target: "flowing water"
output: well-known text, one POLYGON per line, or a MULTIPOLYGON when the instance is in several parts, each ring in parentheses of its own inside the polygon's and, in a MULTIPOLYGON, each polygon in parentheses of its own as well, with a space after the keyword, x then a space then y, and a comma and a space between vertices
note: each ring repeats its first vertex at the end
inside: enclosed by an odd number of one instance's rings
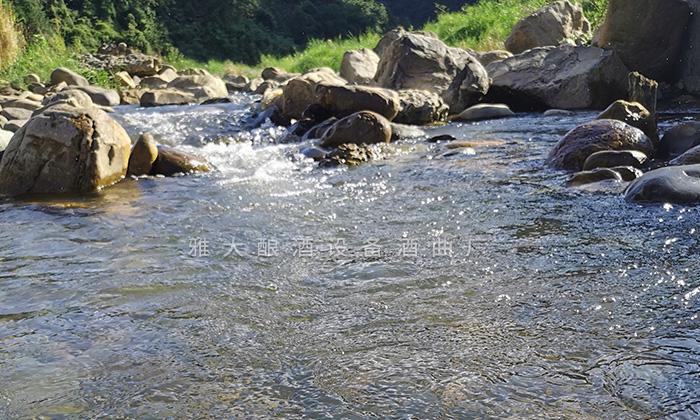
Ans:
MULTIPOLYGON (((209 175, 126 181, 94 197, 68 200, 1 201, 0 211, 0 417, 237 418, 281 417, 350 418, 601 418, 692 418, 700 415, 700 260, 700 211, 696 208, 627 205, 617 190, 565 189, 565 174, 542 168, 547 152, 566 131, 594 116, 590 112, 564 118, 523 115, 511 119, 431 128, 428 135, 447 134, 476 143, 474 153, 420 140, 401 142, 383 159, 355 168, 322 169, 298 155, 299 145, 274 144, 284 130, 270 126, 246 132, 240 123, 252 98, 239 96, 234 104, 147 110, 123 107, 116 116, 133 136, 149 130, 161 141, 204 155, 219 169, 209 175)), ((664 124, 698 116, 695 109, 664 124)))

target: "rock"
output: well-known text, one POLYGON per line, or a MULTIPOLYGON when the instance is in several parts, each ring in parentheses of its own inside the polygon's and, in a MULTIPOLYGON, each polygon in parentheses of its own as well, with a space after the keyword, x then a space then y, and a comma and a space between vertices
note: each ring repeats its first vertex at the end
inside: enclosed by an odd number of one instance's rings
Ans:
POLYGON ((656 143, 658 142, 658 131, 655 117, 643 106, 636 102, 630 102, 619 100, 613 103, 596 118, 601 119, 609 119, 622 121, 632 126, 641 130, 651 139, 656 143))
POLYGON ((42 107, 42 103, 40 102, 28 99, 18 98, 20 99, 13 99, 2 103, 2 108, 16 108, 23 109, 31 111, 34 111, 42 107))
POLYGON ((173 89, 164 89, 160 90, 150 91, 143 94, 140 99, 140 105, 143 107, 152 107, 170 105, 183 105, 196 103, 197 99, 192 94, 173 89))
POLYGON ((265 95, 267 91, 272 90, 278 89, 280 85, 280 83, 273 80, 267 80, 263 82, 262 82, 253 93, 261 95, 265 95))
POLYGON ((374 49, 374 51, 380 58, 384 56, 387 52, 393 43, 397 41, 402 37, 408 33, 404 28, 398 27, 384 34, 374 49))
POLYGON ((681 79, 679 83, 680 87, 687 92, 694 94, 700 94, 700 0, 687 0, 692 12, 687 33, 687 40, 682 50, 681 79))
POLYGON ((157 158, 153 163, 150 175, 157 176, 155 175, 172 176, 179 174, 187 174, 197 172, 209 172, 211 168, 206 159, 165 146, 158 146, 158 153, 157 158))
POLYGON ((22 108, 6 107, 1 110, 0 114, 6 118, 10 121, 15 120, 28 120, 32 115, 33 111, 22 108))
POLYGON ((283 98, 284 90, 280 88, 274 89, 269 89, 265 91, 261 100, 260 103, 261 108, 264 109, 274 105, 281 107, 283 98))
POLYGON ((486 70, 476 58, 472 57, 468 57, 464 63, 464 68, 458 72, 456 76, 443 96, 450 108, 450 112, 454 114, 462 112, 467 108, 477 103, 485 96, 489 89, 491 80, 486 70))
POLYGON ((228 96, 228 91, 224 82, 219 78, 209 75, 194 75, 192 76, 179 76, 168 84, 168 89, 176 89, 191 94, 196 98, 200 100, 214 98, 219 98, 228 96))
POLYGON ((396 92, 390 90, 356 85, 334 86, 319 85, 316 87, 317 103, 326 109, 334 116, 341 118, 360 111, 371 111, 381 115, 390 120, 394 119, 400 109, 400 99, 396 92))
POLYGON ((409 125, 399 124, 393 122, 391 123, 392 137, 392 141, 400 140, 405 139, 415 139, 422 138, 427 136, 426 132, 419 128, 414 126, 409 125))
POLYGON ((348 51, 344 54, 340 70, 340 76, 349 82, 364 85, 372 84, 377 71, 380 59, 378 55, 372 50, 366 48, 358 50, 348 51))
POLYGON ((1 115, 0 116, 0 128, 3 128, 5 124, 9 123, 8 122, 7 118, 1 115))
POLYGON ((651 171, 634 181, 629 186, 626 192, 625 199, 630 202, 645 203, 695 204, 700 203, 700 165, 688 165, 686 166, 675 166, 662 168, 651 171))
POLYGON ((627 67, 655 80, 670 81, 678 62, 688 22, 691 15, 688 3, 684 0, 609 0, 606 18, 596 35, 595 43, 600 47, 615 50, 627 67))
POLYGON ((658 85, 658 82, 647 78, 637 72, 631 72, 628 76, 628 96, 630 102, 637 102, 647 109, 651 115, 655 118, 657 113, 658 85))
POLYGON ((367 144, 390 143, 392 135, 390 123, 387 119, 376 113, 368 111, 362 111, 344 118, 335 123, 332 127, 325 132, 321 140, 321 147, 337 147, 343 144, 367 144))
POLYGON ((635 150, 643 152, 648 156, 653 156, 654 148, 652 141, 640 130, 620 121, 614 120, 595 120, 577 127, 567 133, 551 152, 547 160, 548 165, 558 169, 578 171, 582 170, 587 159, 596 152, 612 150, 635 150))
POLYGON ((337 118, 331 117, 314 126, 302 135, 301 141, 305 141, 313 139, 320 139, 323 137, 327 130, 331 128, 338 120, 337 118))
POLYGON ((12 132, 16 132, 24 126, 29 121, 27 120, 11 120, 6 123, 3 128, 4 130, 12 132))
POLYGON ((43 103, 44 107, 34 113, 39 113, 50 107, 84 108, 94 107, 94 104, 90 96, 82 90, 69 89, 62 91, 44 99, 43 103))
POLYGON ((4 151, 7 147, 9 144, 14 134, 13 132, 4 130, 0 130, 0 152, 4 151))
POLYGON ((50 90, 42 83, 32 83, 28 85, 28 90, 33 93, 43 95, 47 94, 50 90))
POLYGON ((630 166, 616 166, 616 167, 609 168, 613 170, 619 174, 624 182, 630 182, 640 177, 644 174, 640 169, 630 166))
POLYGON ((51 84, 56 85, 60 83, 65 83, 69 86, 89 86, 88 80, 76 73, 69 69, 60 67, 54 70, 51 75, 51 84))
POLYGON ((264 83, 264 79, 260 78, 253 78, 255 79, 251 79, 247 86, 243 90, 247 92, 252 92, 256 91, 261 84, 264 83))
POLYGON ((700 122, 693 121, 680 124, 667 131, 660 142, 659 149, 659 155, 663 157, 669 157, 674 158, 699 145, 700 145, 700 122))
POLYGON ((511 52, 503 50, 496 50, 487 52, 481 53, 477 57, 482 66, 487 66, 492 63, 496 61, 500 61, 509 58, 513 56, 511 52))
POLYGON ((669 162, 669 165, 674 166, 691 165, 700 164, 700 146, 695 146, 685 152, 679 156, 669 162))
POLYGON ((116 70, 125 71, 132 76, 145 77, 153 76, 159 73, 161 66, 160 60, 156 57, 138 53, 131 53, 117 60, 111 67, 112 70, 116 70))
POLYGON ((646 163, 648 159, 647 155, 639 151, 633 150, 606 150, 591 154, 586 160, 582 169, 586 171, 598 168, 613 168, 619 166, 630 166, 636 168, 641 168, 646 163))
POLYGON ((41 77, 35 74, 29 74, 24 78, 24 82, 26 85, 30 85, 36 83, 36 84, 40 84, 42 82, 41 77))
POLYGON ((287 118, 296 119, 300 119, 303 112, 307 109, 309 105, 319 103, 320 97, 317 87, 322 84, 324 87, 333 86, 341 86, 346 85, 346 81, 332 73, 325 71, 312 71, 291 80, 283 88, 282 106, 281 111, 287 118))
POLYGON ((542 116, 549 117, 567 117, 575 115, 573 111, 557 109, 551 109, 544 112, 542 116))
POLYGON ((128 72, 124 71, 121 71, 114 74, 114 79, 118 82, 120 86, 125 87, 132 89, 136 88, 137 86, 134 80, 128 72))
POLYGON ((532 48, 550 46, 557 46, 565 42, 574 43, 591 38, 591 25, 585 17, 582 8, 566 0, 558 0, 540 9, 533 14, 518 22, 505 42, 506 49, 516 55, 532 48))
POLYGON ((398 92, 400 103, 400 111, 393 121, 400 124, 425 125, 440 121, 446 120, 450 109, 440 97, 440 96, 432 92, 419 90, 403 90, 398 92))
POLYGON ((86 87, 73 87, 68 89, 76 89, 85 92, 91 99, 94 104, 107 107, 110 107, 119 105, 121 101, 119 93, 115 90, 107 89, 95 86, 88 86, 86 87))
POLYGON ((378 158, 380 155, 379 151, 372 145, 360 144, 342 144, 331 152, 327 154, 326 158, 321 162, 321 166, 335 166, 339 165, 356 166, 378 158))
POLYGON ((250 82, 249 78, 245 76, 239 75, 227 75, 224 79, 229 93, 232 94, 232 93, 246 91, 247 86, 249 86, 250 82))
POLYGON ((487 99, 493 102, 503 102, 519 110, 533 110, 557 108, 570 110, 592 108, 602 109, 621 97, 626 97, 628 70, 614 52, 592 47, 561 46, 536 48, 510 58, 490 64, 486 69, 493 80, 487 99))
POLYGON ((263 80, 268 81, 274 81, 278 83, 283 83, 295 77, 300 76, 297 74, 289 73, 281 69, 274 67, 270 67, 263 70, 261 74, 263 80))
POLYGON ((0 166, 0 193, 15 196, 29 193, 44 194, 85 193, 95 192, 122 179, 126 173, 131 146, 129 137, 125 130, 104 112, 94 107, 88 108, 51 108, 34 117, 21 129, 15 135, 6 150, 0 166))
POLYGON ((312 147, 307 147, 302 149, 301 148, 300 152, 304 157, 318 161, 323 159, 326 158, 327 153, 324 151, 318 148, 312 147))
POLYGON ((154 163, 158 157, 158 148, 155 140, 151 134, 143 134, 138 140, 132 149, 129 161, 127 175, 130 176, 142 176, 150 174, 154 163))
POLYGON ((405 33, 389 44, 380 55, 381 58, 375 80, 380 86, 397 90, 406 89, 428 90, 442 96, 448 89, 456 77, 473 58, 467 51, 456 48, 447 47, 443 42, 438 39, 418 33, 405 33))
POLYGON ((567 186, 574 187, 609 180, 621 182, 622 178, 620 174, 612 169, 604 168, 600 168, 592 170, 574 173, 567 182, 567 186))
POLYGON ((452 117, 451 120, 456 121, 475 121, 491 119, 505 118, 515 116, 515 114, 507 105, 501 104, 478 104, 480 105, 475 105, 465 110, 456 116, 452 117))
POLYGON ((145 77, 141 79, 138 86, 143 89, 166 89, 170 81, 166 80, 158 75, 153 76, 145 77))

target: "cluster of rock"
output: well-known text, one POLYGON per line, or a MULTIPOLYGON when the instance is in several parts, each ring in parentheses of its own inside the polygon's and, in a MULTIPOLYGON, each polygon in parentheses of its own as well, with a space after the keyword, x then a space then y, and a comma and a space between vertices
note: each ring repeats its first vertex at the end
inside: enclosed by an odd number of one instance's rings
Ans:
POLYGON ((65 86, 44 96, 28 92, 2 97, 2 118, 16 118, 6 122, 0 133, 0 195, 16 196, 30 194, 79 194, 96 192, 123 179, 127 174, 135 176, 152 175, 171 176, 175 174, 209 170, 209 165, 203 159, 169 148, 156 145, 152 137, 143 136, 132 150, 132 142, 126 131, 106 113, 110 110, 92 98, 101 98, 82 78, 64 69, 57 69, 52 77, 52 89, 61 84, 65 86), (14 132, 5 130, 11 125, 14 132))

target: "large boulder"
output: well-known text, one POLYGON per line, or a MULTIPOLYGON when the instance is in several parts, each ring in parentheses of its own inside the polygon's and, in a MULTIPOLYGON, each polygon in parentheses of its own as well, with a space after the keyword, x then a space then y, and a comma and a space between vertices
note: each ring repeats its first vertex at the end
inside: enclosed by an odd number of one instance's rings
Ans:
POLYGON ((457 115, 451 117, 451 121, 477 121, 493 119, 508 118, 516 115, 506 104, 478 104, 466 109, 457 115))
POLYGON ((349 82, 364 85, 373 83, 378 67, 380 59, 378 55, 373 50, 367 49, 346 51, 343 57, 340 70, 340 76, 349 82))
POLYGON ((150 174, 152 175, 173 176, 180 174, 186 174, 200 172, 209 172, 211 167, 207 160, 202 157, 161 145, 158 149, 157 157, 153 163, 150 174))
POLYGON ((444 94, 444 98, 450 108, 450 112, 454 114, 458 113, 475 104, 485 96, 489 89, 491 80, 487 71, 483 65, 474 57, 468 57, 464 63, 464 68, 459 71, 447 90, 444 94))
POLYGON ((630 184, 626 192, 626 200, 631 202, 644 203, 663 203, 686 204, 695 204, 700 203, 700 165, 689 165, 685 166, 674 166, 657 169, 647 173, 630 184))
POLYGON ((688 92, 696 95, 700 94, 700 0, 688 0, 692 13, 689 24, 686 44, 683 50, 681 73, 681 79, 680 84, 682 88, 688 92))
POLYGON ((189 76, 180 76, 173 80, 168 84, 168 88, 182 91, 194 95, 197 99, 202 100, 227 97, 228 95, 228 91, 224 82, 220 78, 210 75, 191 75, 189 76))
POLYGON ((398 92, 400 103, 400 111, 393 121, 400 124, 420 125, 424 125, 446 120, 449 112, 449 108, 441 98, 440 96, 432 92, 421 90, 403 90, 398 92))
POLYGON ((363 86, 347 85, 342 86, 330 85, 318 85, 315 90, 317 102, 326 109, 333 115, 337 117, 344 117, 357 112, 366 110, 375 112, 392 121, 398 113, 400 108, 400 99, 396 92, 390 90, 363 86))
POLYGON ((519 110, 570 109, 603 108, 621 97, 626 97, 628 84, 628 70, 614 52, 592 47, 561 46, 536 48, 510 58, 492 63, 486 68, 492 79, 491 87, 487 99, 491 102, 503 102, 519 110))
POLYGON ((94 107, 83 108, 53 107, 35 116, 15 134, 0 163, 0 194, 19 195, 31 193, 44 194, 86 193, 95 192, 122 179, 126 174, 131 147, 130 138, 124 129, 104 112, 94 107))
POLYGON ((694 147, 700 145, 700 122, 694 121, 684 123, 677 125, 666 132, 660 142, 659 149, 660 156, 674 158, 684 153, 694 147))
POLYGON ((675 166, 700 164, 700 146, 695 146, 679 156, 669 162, 669 165, 675 166))
POLYGON ((408 89, 429 90, 442 96, 447 90, 460 71, 465 67, 472 57, 469 52, 461 49, 448 47, 439 39, 423 34, 406 32, 384 47, 380 54, 381 58, 375 80, 380 86, 397 90, 408 89))
POLYGON ((644 106, 636 102, 630 102, 622 100, 618 100, 612 104, 598 116, 598 119, 609 119, 622 121, 641 130, 656 143, 658 140, 658 130, 655 116, 650 113, 644 106))
POLYGON ((51 75, 50 79, 52 85, 57 85, 61 83, 65 83, 69 86, 89 86, 88 80, 83 77, 75 72, 69 69, 60 67, 54 70, 51 75))
POLYGON ((547 160, 548 165, 558 169, 581 171, 587 159, 596 152, 611 150, 635 150, 640 151, 651 157, 654 153, 654 147, 652 141, 640 130, 620 121, 614 120, 595 120, 577 127, 567 133, 551 152, 547 160))
POLYGON ((671 80, 679 63, 679 54, 683 45, 687 25, 691 13, 687 0, 609 0, 606 18, 596 35, 596 44, 600 47, 616 51, 628 68, 637 71, 654 80, 671 80))
POLYGON ((516 55, 533 48, 548 46, 557 46, 565 42, 574 43, 581 40, 590 39, 591 31, 591 25, 585 17, 581 7, 566 0, 558 0, 544 7, 517 23, 505 43, 506 48, 516 55))
POLYGON ((332 86, 341 86, 347 84, 345 80, 336 75, 334 72, 325 70, 315 70, 293 79, 286 84, 283 89, 284 92, 280 101, 282 106, 281 110, 284 116, 293 119, 300 119, 303 112, 310 105, 319 102, 319 95, 317 89, 317 85, 332 86))
POLYGON ((344 144, 369 144, 388 143, 391 141, 392 133, 390 123, 387 119, 378 114, 368 111, 363 111, 351 115, 338 121, 325 132, 321 140, 321 147, 337 147, 344 144))

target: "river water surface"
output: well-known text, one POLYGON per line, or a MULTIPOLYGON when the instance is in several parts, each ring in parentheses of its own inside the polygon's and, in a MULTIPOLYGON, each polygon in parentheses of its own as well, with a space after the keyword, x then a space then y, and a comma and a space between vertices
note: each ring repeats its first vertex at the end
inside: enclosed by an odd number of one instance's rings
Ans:
MULTIPOLYGON (((543 169, 546 154, 566 131, 594 117, 593 113, 547 118, 526 113, 511 119, 431 128, 428 135, 447 134, 476 143, 475 153, 419 140, 399 142, 383 159, 354 168, 321 169, 298 155, 299 145, 275 145, 283 130, 270 126, 246 132, 240 123, 252 98, 241 96, 232 104, 201 107, 121 108, 116 115, 133 137, 148 130, 160 141, 205 155, 219 170, 207 175, 125 181, 96 197, 59 201, 0 201, 0 418, 44 416, 55 418, 198 418, 307 417, 322 418, 601 418, 700 417, 700 259, 700 213, 697 208, 627 205, 618 192, 564 188, 565 174, 543 169)), ((696 109, 665 122, 665 126, 696 115, 696 109)))

